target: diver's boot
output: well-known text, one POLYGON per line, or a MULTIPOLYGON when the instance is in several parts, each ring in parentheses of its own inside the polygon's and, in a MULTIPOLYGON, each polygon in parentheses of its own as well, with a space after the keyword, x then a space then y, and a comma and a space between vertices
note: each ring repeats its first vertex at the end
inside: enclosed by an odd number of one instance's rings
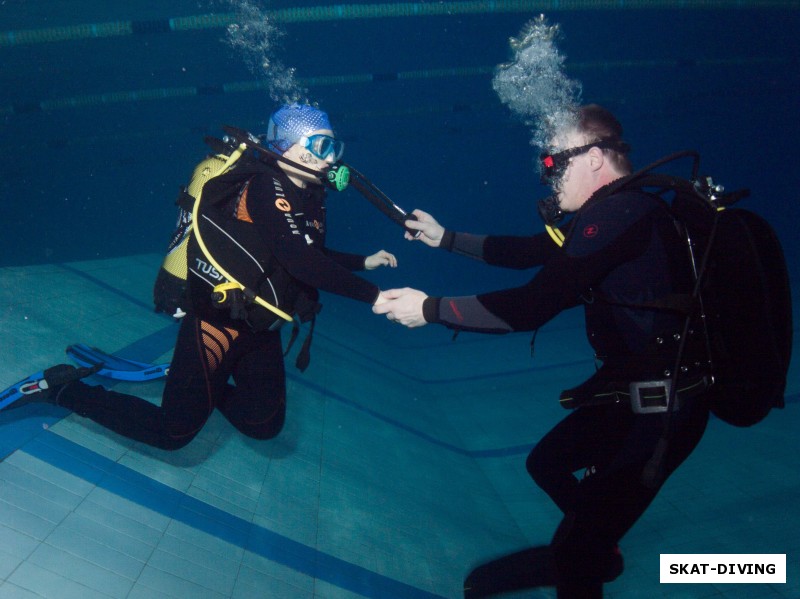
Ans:
POLYGON ((522 550, 502 557, 477 567, 471 571, 464 582, 464 599, 477 599, 511 591, 547 586, 555 586, 557 581, 557 573, 552 551, 549 546, 539 546, 522 550))
POLYGON ((44 381, 46 388, 42 390, 47 395, 41 400, 59 405, 58 398, 61 390, 69 384, 96 373, 102 368, 102 363, 91 367, 77 367, 66 364, 60 364, 49 368, 44 371, 44 381))
POLYGON ((624 570, 624 560, 620 549, 618 545, 615 545, 612 552, 602 579, 603 582, 611 582, 620 576, 624 570))
POLYGON ((91 375, 99 371, 104 365, 100 364, 90 367, 76 367, 66 364, 58 364, 43 371, 39 378, 33 378, 19 388, 23 396, 12 404, 11 408, 15 409, 31 403, 47 403, 59 405, 58 399, 61 391, 69 384, 91 375))
POLYGON ((556 587, 557 595, 557 599, 603 599, 603 583, 599 582, 583 581, 560 582, 556 587))
POLYGON ((624 569, 624 561, 619 547, 615 545, 612 551, 597 559, 592 565, 592 571, 586 579, 573 573, 561 579, 556 586, 557 594, 557 599, 603 599, 603 584, 614 580, 621 575, 624 569))

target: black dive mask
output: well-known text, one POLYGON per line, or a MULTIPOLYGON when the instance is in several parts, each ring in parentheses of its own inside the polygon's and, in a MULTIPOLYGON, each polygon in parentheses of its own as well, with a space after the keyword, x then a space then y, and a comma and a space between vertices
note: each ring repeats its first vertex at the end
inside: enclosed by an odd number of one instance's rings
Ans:
MULTIPOLYGON (((601 149, 613 149, 624 154, 630 152, 630 147, 627 143, 620 140, 608 139, 603 139, 581 146, 564 150, 556 153, 541 153, 540 158, 542 170, 541 175, 541 183, 556 190, 569 165, 571 158, 585 153, 594 147, 601 149)), ((558 192, 538 202, 538 213, 547 226, 556 226, 565 216, 558 199, 558 192)))
POLYGON ((620 140, 604 139, 581 146, 564 150, 556 153, 542 153, 540 156, 542 170, 541 175, 541 184, 555 187, 561 179, 566 171, 571 158, 588 152, 591 148, 596 147, 600 149, 614 149, 624 154, 630 151, 630 147, 627 143, 620 140))

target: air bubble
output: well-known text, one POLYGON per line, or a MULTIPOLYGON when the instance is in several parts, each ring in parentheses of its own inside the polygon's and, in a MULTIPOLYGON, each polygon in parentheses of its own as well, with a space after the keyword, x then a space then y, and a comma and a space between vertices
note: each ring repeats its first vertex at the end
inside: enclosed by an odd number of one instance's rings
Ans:
POLYGON ((518 37, 509 39, 513 57, 510 62, 497 66, 493 80, 493 88, 503 102, 532 129, 531 144, 545 150, 554 136, 575 127, 576 112, 580 104, 582 89, 581 83, 566 76, 564 69, 565 57, 559 52, 556 43, 561 34, 559 24, 550 25, 543 14, 525 25, 518 37))
POLYGON ((306 91, 299 84, 295 76, 295 69, 284 65, 277 57, 278 42, 284 33, 258 5, 248 0, 220 0, 232 7, 236 22, 227 27, 225 41, 243 60, 253 75, 265 82, 272 100, 279 103, 290 103, 303 101, 306 91))

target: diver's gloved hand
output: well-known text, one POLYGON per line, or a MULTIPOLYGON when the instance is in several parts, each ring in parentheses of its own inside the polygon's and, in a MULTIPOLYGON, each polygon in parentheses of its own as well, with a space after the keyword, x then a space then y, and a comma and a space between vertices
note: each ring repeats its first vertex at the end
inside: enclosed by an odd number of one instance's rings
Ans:
POLYGON ((419 240, 431 247, 439 247, 444 234, 445 230, 436 220, 433 216, 419 209, 416 209, 411 212, 416 218, 416 220, 406 220, 404 224, 406 228, 416 230, 417 234, 413 235, 407 231, 404 236, 408 240, 419 240))
POLYGON ((367 270, 372 270, 377 268, 380 266, 388 266, 392 268, 397 267, 398 262, 394 255, 384 250, 380 250, 374 254, 366 257, 364 267, 367 270))

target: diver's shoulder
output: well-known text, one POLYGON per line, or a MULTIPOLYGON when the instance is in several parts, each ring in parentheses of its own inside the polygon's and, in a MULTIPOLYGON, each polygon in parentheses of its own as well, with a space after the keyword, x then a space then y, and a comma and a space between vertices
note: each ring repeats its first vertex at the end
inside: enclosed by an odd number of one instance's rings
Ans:
POLYGON ((612 212, 622 212, 633 215, 643 215, 663 207, 664 203, 659 197, 639 189, 631 189, 627 190, 620 190, 604 198, 602 202, 596 203, 596 209, 612 212))

